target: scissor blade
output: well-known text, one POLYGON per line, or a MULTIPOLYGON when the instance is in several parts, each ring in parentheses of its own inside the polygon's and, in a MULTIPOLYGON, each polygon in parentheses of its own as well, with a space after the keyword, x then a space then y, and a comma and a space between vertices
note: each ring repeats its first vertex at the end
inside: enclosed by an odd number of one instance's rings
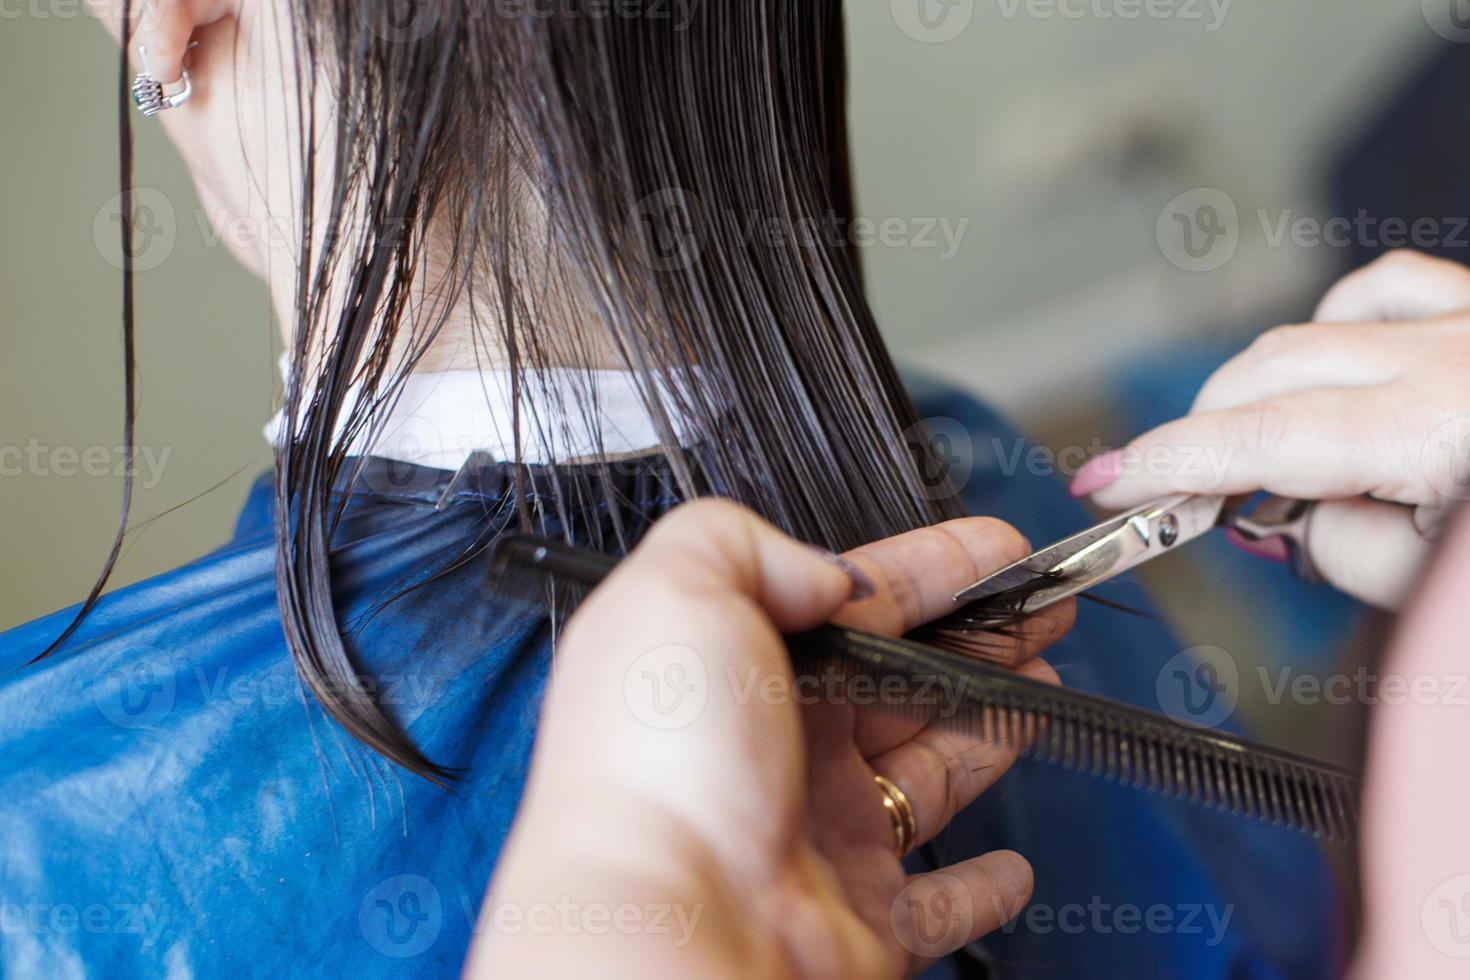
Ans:
POLYGON ((1040 586, 1024 600, 1018 611, 1024 614, 1034 613, 1058 601, 1096 586, 1186 541, 1193 540, 1214 526, 1224 506, 1224 497, 1176 496, 1139 506, 1045 548, 985 578, 955 595, 955 602, 970 603, 1036 584, 1040 586), (1040 585, 1039 579, 1056 578, 1054 585, 1040 585))

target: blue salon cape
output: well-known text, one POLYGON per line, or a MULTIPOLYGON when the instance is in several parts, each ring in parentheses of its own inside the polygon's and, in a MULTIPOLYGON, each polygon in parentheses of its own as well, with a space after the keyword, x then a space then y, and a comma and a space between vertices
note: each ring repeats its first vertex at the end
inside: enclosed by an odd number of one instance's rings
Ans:
MULTIPOLYGON (((495 466, 478 472, 438 510, 449 475, 375 461, 351 496, 338 534, 334 570, 338 611, 362 668, 378 679, 383 699, 432 760, 462 770, 463 780, 449 791, 397 770, 357 744, 300 693, 282 636, 275 598, 269 481, 254 486, 227 547, 188 566, 107 596, 64 651, 27 667, 71 618, 65 611, 0 635, 0 963, 6 977, 457 977, 485 891, 520 798, 549 667, 550 635, 541 616, 485 595, 482 563, 456 560, 516 517, 515 490, 495 466)), ((1036 869, 1035 911, 934 971, 937 976, 975 976, 977 956, 994 977, 1312 977, 1340 971, 1338 893, 1316 846, 1305 837, 1024 761, 912 861, 951 861, 1002 846, 1024 853, 1036 869)), ((964 396, 920 385, 920 414, 963 430, 960 477, 970 512, 1002 516, 1038 542, 1059 538, 1085 520, 1055 480, 1015 461, 1028 447, 997 418, 964 396)), ((1048 653, 1067 684, 1154 707, 1157 670, 1179 649, 1161 624, 1084 606, 1074 631, 1048 653)), ((677 502, 661 463, 621 469, 633 534, 677 502)))

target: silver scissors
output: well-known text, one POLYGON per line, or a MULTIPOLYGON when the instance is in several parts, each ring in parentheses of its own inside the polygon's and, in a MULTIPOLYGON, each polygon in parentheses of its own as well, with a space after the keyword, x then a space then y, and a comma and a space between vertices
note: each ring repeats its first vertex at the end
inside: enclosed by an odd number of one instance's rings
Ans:
POLYGON ((1280 537, 1286 540, 1296 574, 1311 581, 1318 578, 1306 554, 1305 543, 1314 503, 1269 495, 1247 514, 1244 509, 1251 497, 1177 495, 1144 504, 1045 548, 973 584, 954 596, 956 603, 972 603, 1009 594, 1018 597, 1014 612, 1020 615, 1034 614, 1057 602, 1086 591, 1222 526, 1232 528, 1251 541, 1280 537))

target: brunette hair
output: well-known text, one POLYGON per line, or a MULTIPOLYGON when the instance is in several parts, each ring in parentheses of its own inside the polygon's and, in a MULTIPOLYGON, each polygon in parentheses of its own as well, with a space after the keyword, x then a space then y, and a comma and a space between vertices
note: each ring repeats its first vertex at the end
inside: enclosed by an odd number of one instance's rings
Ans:
MULTIPOLYGON (((917 421, 869 309, 845 229, 850 211, 842 12, 839 0, 419 0, 326 0, 296 5, 293 35, 301 109, 289 123, 301 157, 300 275, 284 434, 276 454, 277 584, 286 638, 301 678, 330 713, 361 741, 415 773, 443 777, 361 683, 334 612, 329 558, 340 482, 355 475, 351 441, 374 432, 402 382, 437 338, 450 305, 470 298, 477 337, 504 352, 530 432, 556 446, 558 419, 586 417, 590 405, 547 405, 533 369, 608 361, 635 374, 682 496, 715 486, 802 539, 841 550, 955 515, 954 497, 927 478, 912 434, 917 421), (668 385, 658 379, 664 369, 698 370, 698 385, 668 385), (323 112, 330 112, 331 149, 316 150, 323 112)), ((552 504, 521 504, 520 526, 535 530, 544 516, 535 507, 589 514, 612 492, 604 464, 561 469, 552 504)), ((124 195, 130 183, 126 103, 121 119, 124 195)), ((124 331, 131 345, 131 268, 125 267, 124 331)), ((595 542, 617 551, 627 540, 595 542)))

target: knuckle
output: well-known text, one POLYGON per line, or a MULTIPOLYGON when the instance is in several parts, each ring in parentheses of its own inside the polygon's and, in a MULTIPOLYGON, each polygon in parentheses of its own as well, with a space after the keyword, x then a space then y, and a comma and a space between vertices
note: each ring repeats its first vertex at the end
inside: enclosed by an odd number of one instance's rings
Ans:
POLYGON ((902 623, 913 623, 920 620, 923 606, 921 584, 905 569, 883 568, 881 572, 882 583, 887 589, 892 603, 899 610, 902 623))
POLYGON ((751 560, 762 532, 768 529, 752 512, 733 502, 716 498, 704 498, 679 505, 652 526, 638 550, 646 553, 653 552, 666 557, 680 555, 705 561, 734 562, 741 566, 751 560))
POLYGON ((658 522, 650 533, 665 537, 698 529, 705 532, 720 532, 743 528, 752 515, 744 508, 728 500, 711 497, 688 502, 681 504, 658 522))
POLYGON ((1225 441, 1232 446, 1259 449, 1269 449, 1278 446, 1286 435, 1291 424, 1288 413, 1275 404, 1262 403, 1229 414, 1224 428, 1225 441))
POLYGON ((1258 336, 1245 351, 1245 358, 1257 363, 1280 357, 1293 350, 1311 339, 1315 329, 1314 325, 1293 324, 1273 328, 1258 336))
POLYGON ((942 530, 958 540, 965 552, 973 559, 978 549, 988 557, 998 557, 1008 564, 1026 557, 1032 551, 1028 539, 1009 523, 995 517, 970 517, 957 519, 938 526, 942 530), (981 545, 977 550, 975 544, 981 545))
POLYGON ((1422 269, 1432 266, 1436 260, 1421 252, 1411 249, 1404 248, 1389 251, 1372 262, 1367 268, 1380 271, 1390 271, 1422 269))

